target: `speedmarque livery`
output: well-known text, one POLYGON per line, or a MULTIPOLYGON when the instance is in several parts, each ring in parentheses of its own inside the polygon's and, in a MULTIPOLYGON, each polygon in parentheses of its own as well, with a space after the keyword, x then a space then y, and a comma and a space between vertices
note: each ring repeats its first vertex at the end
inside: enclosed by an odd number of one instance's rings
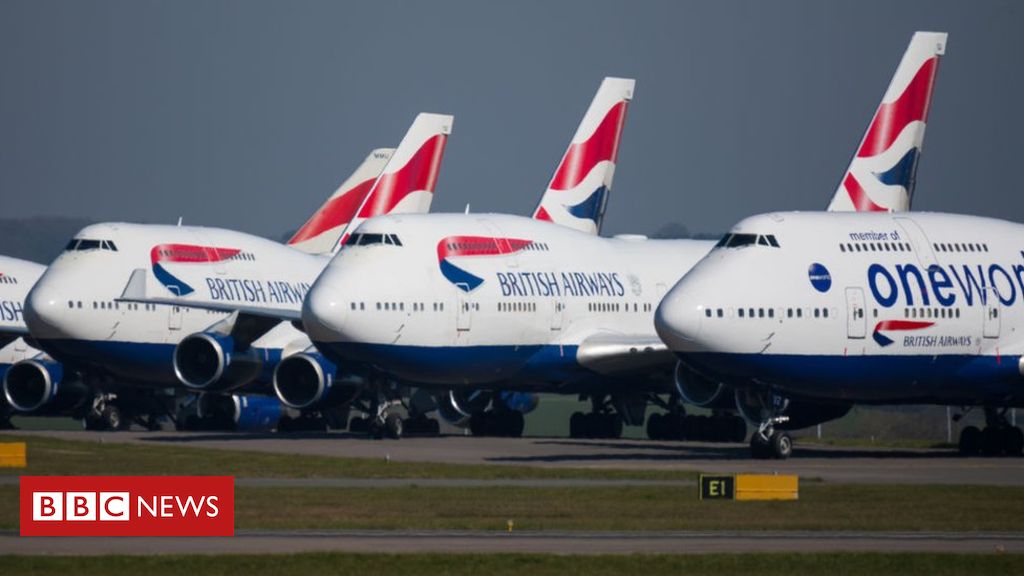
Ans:
POLYGON ((418 136, 440 134, 421 162, 396 178, 392 170, 380 176, 394 157, 390 150, 375 150, 286 245, 243 233, 215 228, 127 224, 98 224, 83 229, 52 264, 29 295, 25 311, 26 321, 35 341, 58 361, 8 373, 3 386, 17 410, 39 412, 64 406, 70 390, 57 384, 71 375, 62 365, 73 367, 83 382, 93 409, 86 415, 87 426, 122 427, 144 415, 146 425, 157 426, 156 417, 168 411, 163 400, 151 391, 183 382, 185 391, 200 392, 199 413, 232 418, 238 427, 273 427, 283 413, 270 387, 273 369, 281 358, 309 348, 309 340, 292 325, 235 309, 231 312, 182 305, 173 297, 206 294, 252 300, 262 307, 283 308, 299 306, 306 290, 325 264, 348 223, 378 214, 378 210, 427 210, 451 117, 420 115, 409 130, 418 136), (134 288, 147 287, 156 297, 149 302, 120 299, 130 276, 134 288), (288 264, 275 270, 263 261, 275 259, 288 264), (241 397, 231 393, 241 391, 265 395, 241 397), (407 190, 426 181, 431 186, 407 190))
POLYGON ((810 417, 821 421, 842 415, 853 404, 936 404, 984 408, 988 425, 983 432, 969 426, 961 433, 960 446, 965 453, 1022 453, 1024 434, 1005 419, 1005 409, 1024 405, 1024 336, 1016 332, 1024 328, 1024 226, 990 218, 928 213, 907 215, 877 214, 779 213, 750 217, 736 225, 715 249, 671 290, 658 309, 656 323, 660 336, 680 357, 691 386, 710 396, 734 396, 738 407, 762 424, 751 442, 755 455, 788 456, 791 444, 783 429, 806 426, 810 417))

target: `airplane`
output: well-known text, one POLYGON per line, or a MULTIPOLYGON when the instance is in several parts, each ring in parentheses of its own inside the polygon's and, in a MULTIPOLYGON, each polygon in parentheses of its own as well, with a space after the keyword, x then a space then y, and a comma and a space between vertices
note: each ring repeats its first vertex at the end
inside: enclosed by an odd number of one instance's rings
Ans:
MULTIPOLYGON (((659 438, 684 436, 734 440, 745 438, 746 426, 730 404, 710 418, 688 417, 678 401, 662 402, 657 396, 667 394, 701 406, 721 408, 677 385, 674 358, 654 330, 654 309, 667 289, 713 248, 714 243, 690 240, 661 241, 635 236, 602 238, 539 222, 543 201, 533 220, 505 215, 422 215, 378 218, 363 224, 354 234, 401 239, 390 245, 350 245, 337 254, 306 295, 301 322, 322 356, 314 359, 296 356, 278 365, 274 385, 281 400, 292 405, 321 401, 347 386, 332 376, 371 368, 399 380, 449 391, 449 406, 470 417, 473 432, 519 435, 523 416, 505 408, 502 398, 513 391, 540 391, 582 394, 592 399, 592 413, 575 413, 569 422, 571 437, 615 437, 623 424, 642 425, 648 401, 670 409, 667 415, 655 414, 648 422, 648 434, 659 438)), ((934 77, 934 61, 923 85, 894 106, 884 99, 830 203, 831 210, 908 210, 934 77), (899 171, 882 175, 887 188, 859 187, 873 202, 850 202, 850 182, 898 150, 915 150, 899 171), (874 143, 886 133, 884 123, 894 112, 910 108, 920 122, 883 150, 874 143)), ((914 35, 885 97, 890 98, 916 61, 936 59, 945 51, 946 34, 920 33, 914 35)))
MULTIPOLYGON (((851 161, 827 207, 828 212, 904 212, 910 210, 916 183, 916 175, 922 149, 940 57, 945 54, 948 38, 948 33, 919 31, 914 34, 859 144, 851 161)), ((687 403, 716 410, 735 411, 733 398, 716 387, 709 389, 691 384, 694 377, 687 377, 687 366, 680 364, 674 377, 676 390, 687 403)), ((678 435, 679 427, 662 427, 656 415, 647 427, 653 437, 678 435)))
POLYGON ((680 358, 676 381, 699 394, 730 401, 759 427, 751 440, 751 453, 756 458, 787 458, 793 450, 789 431, 841 417, 855 404, 897 405, 928 404, 984 408, 986 428, 966 426, 959 435, 959 449, 965 454, 1022 454, 1024 433, 1006 420, 1007 408, 1024 406, 1020 385, 1024 367, 1024 343, 1015 333, 1024 323, 1020 305, 1024 294, 1024 226, 997 219, 938 213, 787 213, 757 215, 738 222, 705 259, 684 276, 664 298, 654 318, 659 335, 680 358))
MULTIPOLYGON (((280 356, 300 351, 309 345, 300 331, 290 324, 268 321, 241 312, 229 313, 180 305, 119 301, 126 279, 137 269, 149 270, 162 291, 185 296, 212 286, 277 303, 300 302, 308 283, 287 274, 241 282, 226 276, 229 265, 258 267, 255 254, 276 249, 287 250, 291 268, 312 270, 306 275, 313 279, 329 258, 348 221, 373 215, 379 206, 362 207, 374 184, 379 184, 379 195, 400 202, 405 191, 402 183, 378 176, 393 156, 390 149, 376 149, 285 245, 248 234, 216 228, 108 223, 89 226, 78 233, 30 291, 25 307, 25 320, 35 342, 56 360, 28 370, 7 374, 3 384, 9 396, 34 398, 13 408, 43 410, 46 406, 64 404, 55 398, 69 386, 57 386, 52 377, 62 364, 72 367, 95 397, 85 425, 90 428, 122 428, 147 414, 146 426, 156 427, 155 415, 162 414, 153 390, 177 386, 180 378, 204 367, 180 365, 175 345, 191 334, 213 333, 216 345, 230 344, 231 365, 209 380, 196 379, 187 390, 201 393, 197 407, 201 416, 204 404, 217 420, 225 409, 235 426, 267 427, 288 422, 280 404, 269 393, 269 379, 280 356), (186 283, 175 271, 181 266, 204 270, 211 284, 186 283), (258 390, 263 381, 268 396, 231 397, 234 390, 250 384, 258 390)), ((430 189, 391 209, 419 209, 432 195, 430 189)), ((412 172, 436 171, 444 147, 442 137, 428 163, 412 172)), ((450 118, 424 115, 414 127, 428 128, 440 120, 450 125, 450 118)))
MULTIPOLYGON (((25 341, 28 332, 23 319, 23 308, 26 295, 45 269, 45 266, 29 261, 0 255, 0 377, 4 376, 12 365, 27 358, 35 358, 40 352, 25 341)), ((0 428, 10 428, 11 403, 4 397, 0 395, 0 428)))
MULTIPOLYGON (((547 222, 557 218, 561 225, 590 234, 597 234, 603 217, 605 196, 612 185, 618 147, 626 116, 626 108, 633 95, 633 79, 604 78, 547 187, 534 217, 547 222), (589 163, 584 172, 581 160, 589 163)), ((427 413, 438 410, 443 418, 457 426, 468 425, 469 416, 443 398, 438 402, 436 395, 425 389, 410 390, 393 382, 371 380, 364 374, 349 374, 350 386, 347 393, 328 402, 296 402, 288 395, 278 395, 286 406, 306 412, 330 409, 340 406, 355 406, 369 416, 353 418, 350 430, 399 437, 405 432, 438 433, 439 423, 426 417, 427 413), (403 419, 391 409, 399 404, 405 404, 409 418, 403 419)), ((122 301, 170 303, 231 312, 240 310, 247 313, 298 322, 302 308, 297 301, 276 308, 264 302, 248 302, 217 291, 199 291, 180 297, 170 294, 159 297, 153 295, 152 279, 142 273, 122 296, 122 301)), ((176 357, 191 356, 198 359, 220 355, 209 351, 213 348, 210 335, 199 334, 185 339, 179 345, 176 357), (200 348, 191 352, 186 349, 194 343, 200 348)), ((530 411, 537 406, 536 395, 507 395, 503 400, 507 406, 521 413, 530 411)), ((323 359, 313 349, 288 357, 300 370, 323 359)), ((273 263, 270 269, 280 271, 291 267, 289 255, 260 253, 260 261, 273 263)), ((320 271, 305 270, 292 271, 292 276, 313 281, 320 271)), ((275 373, 275 387, 284 386, 291 372, 287 369, 275 373)), ((360 237, 354 243, 391 242, 391 237, 360 237)), ((202 271, 182 269, 175 274, 185 280, 202 271)), ((348 227, 353 230, 363 220, 355 219, 348 227)), ((346 232, 340 244, 352 244, 346 232)))

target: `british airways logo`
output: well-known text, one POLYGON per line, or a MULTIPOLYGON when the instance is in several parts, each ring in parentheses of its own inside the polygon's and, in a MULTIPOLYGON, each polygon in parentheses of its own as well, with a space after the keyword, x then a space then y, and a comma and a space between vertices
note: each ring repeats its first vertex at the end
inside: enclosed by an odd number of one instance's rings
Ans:
POLYGON ((220 262, 231 258, 240 253, 239 249, 182 244, 162 244, 154 246, 151 250, 151 264, 154 275, 168 290, 179 296, 184 296, 193 292, 194 288, 172 274, 165 269, 164 263, 201 263, 206 264, 220 262))
POLYGON ((450 282, 464 292, 471 292, 484 283, 483 279, 452 263, 450 259, 455 258, 510 255, 525 249, 532 244, 531 240, 507 238, 475 236, 451 236, 441 239, 437 246, 437 257, 441 273, 450 282))
POLYGON ((876 343, 883 347, 891 345, 894 341, 883 333, 895 331, 914 331, 932 327, 935 322, 902 320, 885 320, 877 323, 873 331, 872 336, 876 343))

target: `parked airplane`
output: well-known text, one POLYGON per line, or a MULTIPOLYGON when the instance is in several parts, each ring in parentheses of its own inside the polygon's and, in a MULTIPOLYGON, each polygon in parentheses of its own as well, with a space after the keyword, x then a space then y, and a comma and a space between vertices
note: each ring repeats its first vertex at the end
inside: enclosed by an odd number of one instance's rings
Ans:
MULTIPOLYGON (((653 311, 665 290, 711 249, 711 243, 696 241, 651 241, 641 237, 595 238, 508 215, 426 215, 375 219, 356 230, 356 235, 399 238, 393 245, 349 246, 336 256, 306 296, 302 318, 308 334, 325 357, 314 362, 298 356, 280 364, 274 381, 280 398, 294 405, 321 401, 342 386, 330 376, 371 367, 399 380, 451 390, 449 406, 474 417, 473 430, 514 435, 522 430, 522 416, 506 409, 501 399, 509 391, 538 390, 585 394, 591 398, 594 412, 574 414, 570 426, 572 436, 615 436, 623 424, 642 424, 647 401, 672 390, 674 360, 654 332, 653 311)), ((847 184, 900 149, 911 161, 897 159, 901 168, 878 177, 887 187, 870 190, 878 202, 846 202, 853 186, 840 186, 830 207, 834 210, 876 210, 882 201, 892 210, 908 209, 934 75, 934 59, 945 50, 945 34, 916 33, 885 98, 897 93, 898 106, 884 99, 843 180, 847 184), (930 71, 910 89, 898 88, 908 71, 926 60, 930 71), (909 113, 917 124, 890 137, 891 117, 909 113)), ((671 403, 670 415, 652 417, 648 433, 658 437, 683 435, 735 439, 746 435, 743 420, 720 413, 710 420, 688 417, 671 403)), ((679 396, 707 407, 720 408, 676 386, 679 396)), ((576 172, 585 175, 588 161, 576 160, 576 172)), ((542 203, 534 218, 548 206, 542 203)))
POLYGON ((1024 373, 1024 343, 1015 333, 1024 323, 1020 305, 1024 289, 1024 226, 990 218, 932 213, 890 214, 775 213, 748 218, 735 225, 716 248, 666 295, 655 316, 659 335, 681 358, 676 380, 694 394, 730 401, 759 426, 750 443, 754 457, 788 457, 793 445, 786 431, 841 417, 855 404, 935 404, 984 408, 987 425, 983 432, 969 425, 960 434, 962 452, 1021 454, 1024 434, 1006 421, 1006 408, 1024 406, 1021 378, 1024 373))
MULTIPOLYGON (((634 80, 605 77, 599 88, 543 196, 534 217, 544 220, 558 219, 564 226, 595 234, 603 214, 605 194, 611 188, 618 146, 624 124, 626 108, 633 94, 634 80)), ((370 418, 354 418, 352 430, 370 429, 397 437, 404 431, 437 432, 438 423, 425 415, 438 408, 444 418, 457 425, 468 424, 468 415, 453 407, 444 394, 439 404, 434 394, 422 389, 411 393, 407 387, 373 378, 365 372, 360 374, 348 374, 350 387, 346 388, 347 394, 316 402, 294 401, 290 394, 279 395, 287 406, 307 412, 354 404, 370 418), (403 420, 389 409, 399 403, 406 403, 409 418, 403 420)), ((171 302, 227 311, 241 310, 249 313, 296 321, 300 319, 301 306, 296 301, 282 307, 260 302, 245 302, 233 297, 225 297, 218 291, 198 292, 179 298, 167 294, 162 298, 152 296, 154 288, 146 285, 144 273, 125 294, 124 298, 145 302, 171 302)), ((176 358, 191 357, 199 359, 222 356, 213 351, 210 336, 202 334, 183 340, 176 353, 176 358), (192 351, 186 349, 194 344, 198 347, 192 351)), ((512 410, 521 413, 536 407, 536 396, 528 395, 506 395, 502 402, 512 410)), ((286 359, 301 375, 305 369, 324 359, 313 349, 286 359)), ((273 263, 268 269, 277 273, 291 266, 289 258, 261 255, 260 261, 273 263)), ((353 240, 366 246, 372 243, 389 244, 395 240, 391 237, 360 237, 353 240)), ((287 368, 276 373, 275 384, 280 389, 288 388, 291 371, 287 368)), ((307 278, 311 283, 319 273, 307 276, 311 268, 293 272, 294 277, 307 278)), ((202 271, 182 269, 175 274, 186 279, 202 271)), ((220 364, 220 359, 209 364, 204 360, 193 364, 211 367, 220 364)), ((363 220, 353 220, 348 229, 353 229, 363 220)), ((346 234, 343 243, 353 244, 346 234)), ((305 382, 290 385, 303 387, 305 382)))
MULTIPOLYGON (((23 308, 26 295, 45 270, 45 266, 32 262, 0 255, 0 377, 4 376, 10 367, 15 363, 39 355, 39 351, 26 343, 25 338, 29 335, 23 319, 23 308)), ((10 427, 9 418, 11 414, 10 402, 4 397, 0 395, 0 428, 10 427)))
MULTIPOLYGON (((155 425, 152 416, 162 414, 153 400, 155 388, 175 385, 193 367, 178 365, 174 346, 187 335, 208 332, 227 339, 233 364, 208 380, 195 379, 191 390, 217 393, 204 396, 209 411, 226 408, 238 425, 273 426, 281 412, 281 406, 272 398, 230 398, 230 392, 244 385, 265 382, 267 394, 273 367, 282 356, 308 347, 308 341, 295 327, 239 313, 231 314, 173 304, 118 302, 125 280, 140 266, 148 267, 161 290, 179 295, 216 288, 282 305, 300 302, 309 283, 288 275, 244 280, 227 276, 228 265, 258 267, 256 254, 277 249, 289 252, 291 269, 309 268, 313 279, 338 243, 342 230, 371 192, 374 181, 397 202, 404 184, 378 175, 391 157, 391 150, 375 150, 288 243, 292 248, 252 235, 215 228, 122 224, 99 224, 84 228, 50 267, 27 298, 25 318, 35 340, 56 359, 76 369, 95 398, 86 424, 91 427, 122 427, 142 415, 149 415, 146 424, 155 425), (188 283, 175 273, 178 266, 202 269, 210 282, 188 283)), ((28 412, 64 404, 55 399, 68 388, 56 386, 61 365, 47 362, 30 371, 7 374, 4 385, 9 395, 25 399, 14 407, 28 412)), ((431 194, 427 191, 407 204, 419 206, 431 194)))

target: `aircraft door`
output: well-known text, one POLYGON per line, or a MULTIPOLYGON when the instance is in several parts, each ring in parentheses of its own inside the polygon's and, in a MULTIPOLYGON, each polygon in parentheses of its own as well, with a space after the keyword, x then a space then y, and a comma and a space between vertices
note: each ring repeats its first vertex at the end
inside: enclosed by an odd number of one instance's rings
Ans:
POLYGON ((865 302, 863 289, 858 287, 847 287, 845 292, 846 296, 847 312, 847 326, 848 338, 853 339, 863 339, 866 335, 866 325, 865 302))
POLYGON ((475 303, 471 302, 466 293, 459 291, 456 303, 456 319, 458 332, 467 332, 471 329, 472 323, 472 314, 475 303))
POLYGON ((1001 330, 1001 311, 999 298, 994 287, 988 287, 985 292, 983 335, 986 338, 999 338, 1001 330))
POLYGON ((562 328, 564 307, 564 303, 556 299, 550 300, 552 308, 551 323, 551 331, 560 331, 562 328))
POLYGON ((180 330, 182 326, 182 307, 175 305, 169 305, 168 325, 169 330, 180 330))

